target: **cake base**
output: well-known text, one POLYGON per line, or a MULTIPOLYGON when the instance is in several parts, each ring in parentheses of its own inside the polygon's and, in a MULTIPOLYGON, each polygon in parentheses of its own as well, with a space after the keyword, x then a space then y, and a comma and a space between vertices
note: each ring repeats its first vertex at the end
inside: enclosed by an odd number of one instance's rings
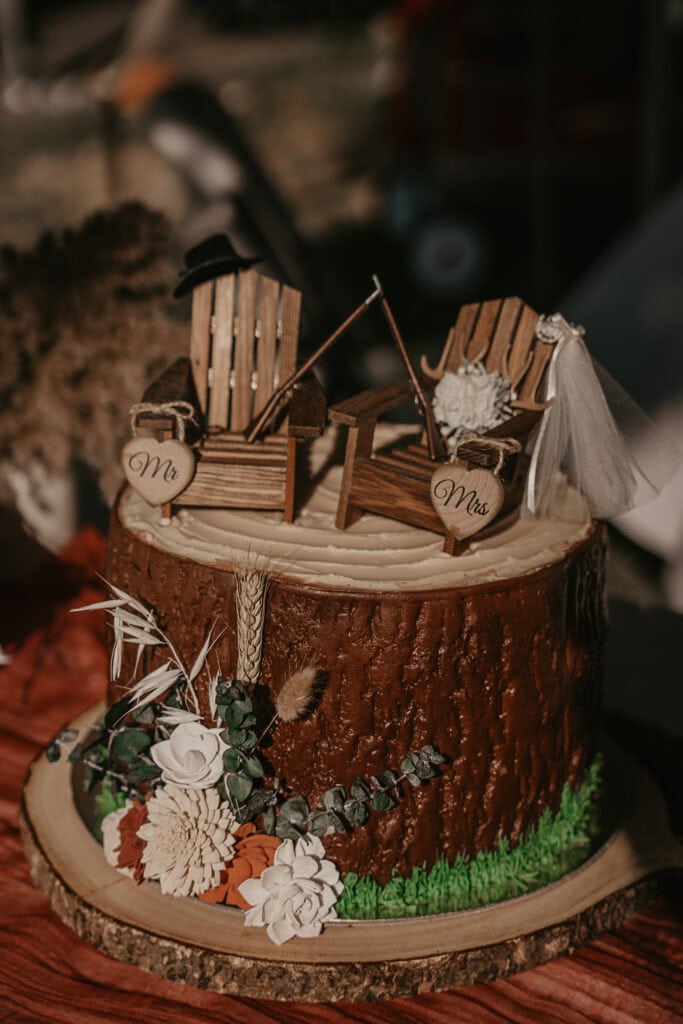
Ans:
MULTIPOLYGON (((664 802, 651 780, 618 749, 610 745, 606 753, 610 773, 622 780, 625 799, 620 823, 590 859, 559 881, 521 897, 467 911, 408 919, 333 922, 317 940, 294 939, 277 948, 260 928, 245 928, 241 911, 196 900, 167 898, 153 882, 139 886, 106 864, 101 849, 84 824, 73 801, 70 763, 49 764, 43 754, 33 765, 25 787, 21 815, 22 835, 33 878, 59 917, 80 936, 110 956, 196 987, 253 998, 316 1002, 388 998, 456 988, 501 977, 548 962, 620 924, 655 895, 659 872, 683 867, 683 850, 670 834, 664 802)), ((103 713, 100 704, 71 722, 73 728, 86 729, 103 713)))

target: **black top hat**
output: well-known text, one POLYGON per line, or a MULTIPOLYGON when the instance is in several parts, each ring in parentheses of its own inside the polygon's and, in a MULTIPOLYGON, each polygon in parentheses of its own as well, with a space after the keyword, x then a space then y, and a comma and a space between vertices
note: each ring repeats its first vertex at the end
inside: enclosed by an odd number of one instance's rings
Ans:
POLYGON ((174 297, 178 298, 205 281, 250 267, 262 257, 240 257, 226 235, 213 235, 189 250, 185 256, 186 269, 180 272, 180 280, 174 291, 174 297))

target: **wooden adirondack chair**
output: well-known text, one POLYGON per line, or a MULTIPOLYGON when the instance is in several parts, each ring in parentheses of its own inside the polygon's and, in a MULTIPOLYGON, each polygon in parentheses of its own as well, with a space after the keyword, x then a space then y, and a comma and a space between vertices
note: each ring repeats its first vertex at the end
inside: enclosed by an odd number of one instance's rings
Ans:
MULTIPOLYGON (((301 309, 301 292, 250 268, 201 283, 193 289, 190 358, 179 360, 145 392, 144 402, 160 404, 183 399, 193 404, 200 425, 195 475, 187 488, 172 501, 174 505, 208 507, 282 509, 285 521, 291 522, 294 516, 297 443, 322 433, 326 416, 326 399, 317 378, 311 373, 297 388, 286 410, 263 440, 248 444, 243 431, 264 406, 279 383, 289 377, 296 367, 301 309)), ((170 435, 173 423, 149 416, 147 425, 170 435)))
MULTIPOLYGON (((407 403, 414 397, 410 380, 385 387, 369 390, 333 406, 329 411, 330 419, 349 428, 336 524, 339 529, 346 529, 365 511, 377 513, 445 535, 444 550, 454 554, 464 548, 448 533, 433 506, 430 496, 430 482, 437 464, 431 459, 423 436, 417 435, 376 450, 374 444, 376 426, 380 415, 407 403)), ((516 411, 513 417, 487 434, 492 437, 511 437, 524 443, 537 423, 546 404, 539 398, 553 346, 540 341, 535 334, 538 314, 518 298, 508 298, 463 306, 449 333, 439 363, 434 368, 422 357, 423 386, 428 393, 447 370, 455 372, 465 361, 480 361, 489 372, 496 370, 513 383, 517 397, 511 404, 516 411)), ((500 477, 505 486, 506 498, 499 520, 508 515, 520 501, 524 484, 523 459, 513 456, 506 458, 500 477)), ((483 453, 476 443, 460 446, 457 456, 469 464, 493 468, 497 459, 496 452, 483 453)))

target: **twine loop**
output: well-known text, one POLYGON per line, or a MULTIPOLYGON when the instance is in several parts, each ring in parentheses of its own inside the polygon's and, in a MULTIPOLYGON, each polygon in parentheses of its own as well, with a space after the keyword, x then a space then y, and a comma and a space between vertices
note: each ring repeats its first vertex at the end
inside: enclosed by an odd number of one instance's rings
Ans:
POLYGON ((172 417, 175 422, 175 434, 177 439, 182 442, 185 438, 186 424, 195 421, 195 414, 194 407, 187 401, 178 400, 173 402, 161 403, 142 402, 134 405, 130 408, 131 429, 134 437, 138 435, 138 418, 141 414, 146 413, 161 417, 172 417))
POLYGON ((465 444, 475 441, 484 448, 497 451, 498 455, 497 463, 493 471, 496 476, 498 476, 502 468, 506 454, 518 454, 521 450, 521 446, 520 442, 513 438, 499 438, 486 436, 482 436, 471 430, 464 430, 452 456, 452 459, 457 459, 460 447, 465 444))

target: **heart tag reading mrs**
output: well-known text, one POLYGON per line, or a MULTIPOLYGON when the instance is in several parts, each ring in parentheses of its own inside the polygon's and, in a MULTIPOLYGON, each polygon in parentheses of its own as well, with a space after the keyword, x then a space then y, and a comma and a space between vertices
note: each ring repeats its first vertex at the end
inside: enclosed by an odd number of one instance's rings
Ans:
POLYGON ((179 440, 168 440, 161 442, 149 437, 134 437, 126 443, 122 451, 122 463, 125 475, 132 487, 151 505, 158 506, 170 501, 184 490, 192 480, 195 470, 195 458, 191 448, 179 440))
POLYGON ((463 463, 447 463, 438 467, 431 477, 431 499, 435 510, 450 533, 460 541, 480 531, 496 517, 502 507, 504 499, 504 487, 493 471, 480 468, 468 469, 463 463))

